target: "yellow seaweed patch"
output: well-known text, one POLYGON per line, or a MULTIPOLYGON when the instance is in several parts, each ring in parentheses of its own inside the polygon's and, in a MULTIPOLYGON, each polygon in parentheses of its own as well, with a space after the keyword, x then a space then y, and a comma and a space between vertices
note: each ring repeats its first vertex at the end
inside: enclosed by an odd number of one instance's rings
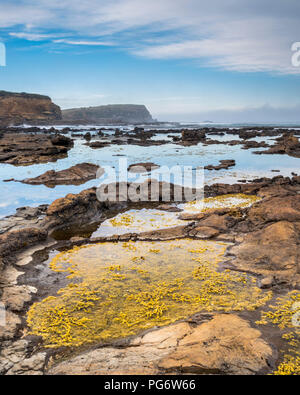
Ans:
MULTIPOLYGON (((129 233, 136 233, 173 227, 180 225, 186 225, 186 221, 180 220, 178 213, 170 212, 164 212, 160 210, 152 209, 142 209, 140 210, 130 210, 111 219, 104 221, 100 226, 97 231, 93 233, 92 237, 108 236, 129 233)), ((178 205, 181 208, 186 212, 204 212, 213 209, 223 208, 227 207, 233 209, 247 207, 262 199, 254 195, 236 194, 228 194, 187 203, 178 205)))
POLYGON ((286 355, 283 362, 279 365, 277 369, 274 373, 274 375, 300 375, 300 357, 288 355, 286 355))
POLYGON ((300 292, 295 290, 290 292, 286 295, 277 299, 275 305, 269 306, 270 310, 262 313, 262 319, 256 323, 264 325, 270 323, 279 327, 280 329, 286 332, 281 336, 288 344, 289 348, 288 352, 283 356, 283 361, 274 372, 274 375, 300 375, 300 323, 299 319, 300 315, 300 292))
POLYGON ((179 225, 186 225, 186 222, 178 219, 178 213, 166 212, 153 209, 144 209, 140 210, 130 210, 123 214, 119 214, 114 218, 104 221, 96 232, 94 232, 93 237, 106 236, 128 233, 136 233, 178 226, 179 225))
POLYGON ((75 248, 58 254, 49 264, 53 271, 64 272, 75 281, 59 291, 57 296, 47 298, 33 305, 28 314, 28 324, 33 334, 43 336, 46 347, 77 346, 98 341, 106 341, 138 333, 139 331, 159 325, 165 325, 186 317, 199 311, 213 311, 252 310, 266 303, 272 296, 272 292, 264 292, 253 283, 253 277, 228 271, 220 271, 218 262, 224 261, 224 255, 227 245, 223 243, 185 239, 176 241, 150 242, 102 243, 75 248))
POLYGON ((262 199, 254 195, 236 194, 227 194, 225 195, 221 195, 216 197, 206 198, 202 200, 190 202, 180 206, 186 212, 204 212, 212 209, 225 208, 233 208, 231 209, 239 208, 243 208, 248 207, 262 199))

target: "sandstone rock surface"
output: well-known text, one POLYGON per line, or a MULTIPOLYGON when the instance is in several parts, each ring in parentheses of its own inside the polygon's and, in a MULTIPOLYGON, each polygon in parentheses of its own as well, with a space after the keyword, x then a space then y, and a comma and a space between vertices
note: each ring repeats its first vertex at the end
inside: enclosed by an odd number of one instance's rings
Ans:
POLYGON ((268 371, 270 362, 272 358, 272 349, 261 337, 260 331, 252 328, 248 322, 233 314, 220 314, 211 317, 210 321, 202 323, 195 327, 187 322, 180 323, 152 331, 131 341, 127 346, 117 348, 113 347, 105 347, 93 350, 57 364, 49 369, 47 373, 52 375, 57 374, 90 374, 94 375, 117 374, 149 374, 176 373, 204 374, 208 373, 227 374, 254 374, 263 371, 268 371))
POLYGON ((165 371, 204 374, 210 373, 221 374, 254 374, 269 368, 269 360, 272 356, 272 349, 261 337, 260 331, 252 328, 248 322, 232 314, 221 314, 215 316, 212 320, 195 328, 188 334, 183 339, 179 340, 177 349, 159 362, 158 366, 165 371))
POLYGON ((284 282, 292 284, 300 284, 300 251, 299 247, 300 241, 300 222, 292 223, 285 221, 279 221, 267 226, 260 230, 248 233, 243 239, 242 243, 233 247, 230 251, 236 258, 232 263, 237 269, 247 271, 265 276, 275 276, 278 282, 284 282))

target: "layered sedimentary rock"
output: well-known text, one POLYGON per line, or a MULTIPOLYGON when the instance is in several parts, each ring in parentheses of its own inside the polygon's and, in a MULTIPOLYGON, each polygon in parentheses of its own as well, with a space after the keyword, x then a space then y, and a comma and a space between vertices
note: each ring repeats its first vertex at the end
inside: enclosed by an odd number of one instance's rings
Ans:
POLYGON ((34 178, 30 178, 22 180, 23 183, 28 184, 35 185, 39 185, 43 184, 49 187, 53 187, 56 185, 80 185, 94 178, 95 180, 99 166, 93 164, 87 163, 81 163, 64 170, 58 171, 50 170, 39 176, 34 178))
POLYGON ((51 136, 43 134, 36 134, 36 135, 21 133, 5 133, 0 140, 0 163, 6 163, 16 165, 25 165, 55 161, 60 158, 66 157, 68 152, 73 146, 73 140, 65 136, 59 135, 51 136))
POLYGON ((32 123, 39 124, 59 120, 62 118, 60 107, 56 105, 51 101, 50 97, 36 94, 5 92, 7 91, 0 91, 0 126, 4 126, 17 125, 25 123, 32 123))

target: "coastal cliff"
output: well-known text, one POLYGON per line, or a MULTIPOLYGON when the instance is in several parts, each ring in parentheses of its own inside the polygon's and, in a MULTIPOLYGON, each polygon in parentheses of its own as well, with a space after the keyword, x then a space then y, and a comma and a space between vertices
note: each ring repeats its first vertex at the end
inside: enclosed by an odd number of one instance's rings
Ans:
POLYGON ((94 123, 138 123, 151 122, 153 121, 152 117, 150 113, 144 105, 139 105, 126 104, 122 105, 107 105, 94 107, 80 108, 68 109, 62 111, 63 119, 64 121, 69 122, 80 121, 94 123))
POLYGON ((0 126, 6 126, 17 125, 25 123, 36 124, 41 124, 62 119, 60 107, 56 105, 51 101, 50 97, 36 94, 21 93, 17 93, 2 91, 0 91, 0 126))

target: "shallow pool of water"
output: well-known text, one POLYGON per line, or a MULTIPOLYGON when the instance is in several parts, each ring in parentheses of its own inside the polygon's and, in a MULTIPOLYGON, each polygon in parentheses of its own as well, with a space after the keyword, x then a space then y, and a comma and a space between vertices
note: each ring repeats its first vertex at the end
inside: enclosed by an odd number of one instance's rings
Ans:
POLYGON ((51 296, 33 305, 28 312, 28 324, 33 334, 42 336, 46 347, 75 346, 102 341, 109 341, 138 333, 142 330, 171 323, 191 315, 199 311, 230 311, 253 310, 265 304, 272 296, 272 292, 265 292, 256 286, 256 278, 226 270, 221 270, 221 265, 226 259, 224 255, 228 244, 216 242, 185 239, 160 242, 134 242, 102 243, 75 248, 58 254, 48 263, 53 271, 65 273, 70 281, 69 285, 58 292, 57 296, 51 296))
POLYGON ((129 210, 125 213, 119 214, 113 218, 105 221, 100 225, 97 231, 92 234, 92 237, 96 237, 118 235, 129 233, 139 233, 143 232, 175 227, 181 225, 187 225, 187 222, 179 219, 178 217, 178 213, 166 212, 160 210, 150 209, 142 209, 140 210, 129 210))

